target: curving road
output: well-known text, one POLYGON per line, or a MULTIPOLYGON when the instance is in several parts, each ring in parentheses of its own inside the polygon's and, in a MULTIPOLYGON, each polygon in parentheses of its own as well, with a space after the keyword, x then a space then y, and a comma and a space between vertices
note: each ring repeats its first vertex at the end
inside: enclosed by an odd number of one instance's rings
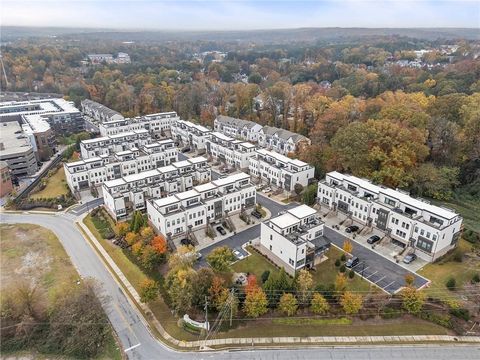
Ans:
POLYGON ((143 322, 136 307, 131 304, 121 288, 116 282, 74 224, 76 216, 70 213, 60 213, 49 215, 29 213, 13 214, 2 213, 0 217, 0 223, 29 223, 41 225, 52 230, 57 236, 65 248, 73 263, 82 277, 90 277, 96 279, 100 285, 100 295, 106 297, 103 302, 105 310, 112 324, 129 359, 220 359, 224 360, 257 359, 275 360, 316 359, 381 359, 390 358, 413 359, 433 359, 437 360, 458 358, 459 359, 480 359, 480 350, 478 346, 453 346, 449 345, 441 346, 437 345, 433 346, 373 347, 341 348, 306 348, 287 350, 277 350, 273 349, 263 350, 258 349, 232 352, 206 352, 202 353, 173 351, 155 339, 150 333, 147 327, 143 322))

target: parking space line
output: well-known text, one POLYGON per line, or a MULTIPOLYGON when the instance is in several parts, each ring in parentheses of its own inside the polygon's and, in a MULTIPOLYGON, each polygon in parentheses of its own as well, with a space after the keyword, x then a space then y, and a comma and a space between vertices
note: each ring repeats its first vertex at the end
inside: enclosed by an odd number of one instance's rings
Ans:
POLYGON ((387 288, 396 282, 397 281, 393 281, 384 287, 382 288, 386 289, 387 288))
POLYGON ((372 276, 376 274, 377 273, 379 272, 377 271, 376 271, 365 278, 369 279, 371 276, 372 276))
POLYGON ((377 284, 382 280, 387 277, 385 276, 383 276, 383 277, 376 281, 375 283, 377 284))

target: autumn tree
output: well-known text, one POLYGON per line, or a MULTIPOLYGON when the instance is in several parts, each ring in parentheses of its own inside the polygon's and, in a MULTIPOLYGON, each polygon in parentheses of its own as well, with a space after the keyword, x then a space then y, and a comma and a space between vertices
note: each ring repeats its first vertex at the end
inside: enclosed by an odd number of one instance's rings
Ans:
POLYGON ((182 268, 178 269, 173 269, 168 272, 166 279, 166 286, 168 294, 171 300, 173 310, 177 313, 187 312, 192 307, 194 298, 194 290, 198 277, 196 271, 191 268, 182 268))
POLYGON ((301 269, 296 279, 296 287, 299 300, 302 306, 307 306, 311 297, 311 290, 313 286, 313 278, 309 271, 305 269, 301 269))
POLYGON ((266 296, 264 292, 259 286, 246 293, 243 309, 246 315, 253 318, 256 318, 267 313, 268 309, 268 301, 266 296))
POLYGON ((328 312, 330 308, 330 307, 327 301, 324 296, 323 296, 319 293, 314 293, 312 298, 311 301, 311 309, 313 313, 318 314, 324 314, 328 312))
POLYGON ((423 307, 426 297, 424 292, 418 290, 413 286, 407 286, 401 291, 402 303, 403 308, 410 313, 415 314, 419 313, 423 307))
POLYGON ((138 235, 134 232, 128 232, 127 234, 126 232, 125 241, 126 241, 128 245, 132 246, 134 244, 139 240, 138 235))
POLYGON ((344 274, 342 273, 340 273, 336 275, 335 282, 335 291, 338 293, 345 291, 347 282, 347 280, 344 274))
POLYGON ((346 291, 341 295, 340 299, 340 303, 342 306, 346 314, 352 315, 358 313, 362 307, 363 303, 363 299, 362 295, 353 293, 354 292, 346 291))
POLYGON ((213 250, 207 257, 208 262, 215 270, 220 271, 226 271, 229 269, 230 265, 235 259, 231 249, 226 246, 221 246, 223 247, 218 247, 213 250))
POLYGON ((154 236, 154 232, 152 228, 148 226, 144 227, 140 230, 140 236, 144 244, 150 244, 154 236))
POLYGON ((163 235, 159 234, 159 235, 154 236, 152 241, 151 244, 152 246, 158 254, 162 255, 166 254, 167 250, 167 243, 163 235))
POLYGON ((153 280, 151 279, 144 279, 140 284, 140 289, 139 293, 140 297, 140 300, 144 303, 152 302, 158 298, 159 290, 158 284, 153 280))
POLYGON ((229 291, 224 285, 224 280, 218 276, 214 276, 212 280, 211 285, 209 289, 209 293, 213 307, 218 311, 222 308, 226 301, 229 295, 229 291))
POLYGON ((118 222, 116 225, 116 232, 118 236, 122 237, 126 235, 129 229, 129 226, 127 222, 118 222))
POLYGON ((346 253, 351 254, 353 249, 353 245, 350 239, 345 239, 343 243, 342 249, 346 252, 346 253))
POLYGON ((298 305, 297 300, 293 294, 289 293, 284 293, 281 297, 279 301, 278 308, 281 312, 288 316, 292 316, 296 314, 298 307, 298 305))

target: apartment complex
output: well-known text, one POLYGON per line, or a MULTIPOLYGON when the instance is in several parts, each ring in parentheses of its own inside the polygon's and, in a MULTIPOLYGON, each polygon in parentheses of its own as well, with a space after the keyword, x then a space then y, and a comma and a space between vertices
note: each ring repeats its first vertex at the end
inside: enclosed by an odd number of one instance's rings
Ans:
POLYGON ((248 169, 249 165, 249 158, 254 155, 255 145, 240 140, 236 140, 219 132, 212 132, 209 139, 206 142, 206 152, 215 159, 223 162, 227 164, 231 167, 242 169, 248 169))
POLYGON ((132 211, 145 209, 145 203, 147 199, 154 199, 164 197, 170 194, 190 190, 196 185, 207 182, 211 180, 211 173, 207 161, 204 157, 197 157, 186 160, 175 162, 166 166, 126 176, 105 182, 102 187, 103 192, 104 204, 109 213, 117 220, 128 217, 132 211))
POLYGON ((171 133, 172 139, 177 141, 181 141, 184 146, 188 146, 197 151, 205 149, 207 139, 209 138, 211 131, 205 127, 201 125, 195 124, 191 122, 182 120, 177 120, 171 124, 171 133))
POLYGON ((81 155, 83 159, 102 156, 133 149, 134 148, 138 149, 143 146, 154 142, 147 129, 141 129, 129 132, 121 133, 114 135, 84 140, 80 142, 81 155))
POLYGON ((176 112, 167 112, 163 113, 159 113, 136 117, 134 118, 122 119, 103 122, 99 125, 100 135, 105 136, 120 134, 121 133, 144 129, 149 131, 153 135, 159 135, 163 136, 170 131, 172 124, 179 120, 180 120, 176 112))
POLYGON ((97 157, 86 158, 81 160, 69 163, 64 163, 64 167, 67 183, 72 192, 99 185, 107 181, 117 179, 124 176, 131 175, 165 166, 177 161, 178 157, 177 150, 172 140, 164 140, 147 144, 137 148, 133 148, 111 154, 103 154, 97 157))
POLYGON ((82 112, 94 120, 100 123, 117 120, 123 120, 124 118, 120 113, 94 101, 87 99, 83 99, 81 103, 82 112))
POLYGON ((240 139, 253 142, 257 142, 259 133, 263 126, 252 121, 244 120, 223 115, 219 115, 214 122, 214 130, 236 139, 240 139))
POLYGON ((209 224, 221 221, 226 216, 241 212, 243 209, 254 206, 256 202, 256 193, 255 188, 250 181, 250 176, 244 173, 240 173, 197 186, 190 190, 160 199, 147 201, 147 212, 149 220, 157 231, 165 235, 168 239, 180 236, 184 236, 190 232, 205 227, 209 224))
POLYGON ((288 191, 293 191, 295 186, 297 183, 305 187, 314 179, 314 168, 310 165, 297 159, 293 159, 275 152, 264 149, 257 149, 249 159, 249 170, 250 174, 261 179, 264 182, 284 189, 288 191))
POLYGON ((261 224, 261 229, 260 244, 266 249, 272 260, 278 265, 283 267, 291 274, 305 267, 313 267, 316 254, 322 252, 325 247, 326 242, 323 237, 324 223, 318 218, 316 210, 306 205, 300 205, 285 212, 261 224))
POLYGON ((87 58, 91 63, 95 65, 103 63, 110 64, 127 64, 131 62, 131 60, 129 54, 123 52, 119 52, 115 58, 112 54, 89 54, 88 53, 87 58))
POLYGON ((30 176, 34 175, 38 169, 37 161, 32 144, 28 137, 24 133, 20 125, 16 121, 0 123, 0 160, 6 162, 13 176, 17 177, 30 176))
POLYGON ((405 192, 376 185, 367 180, 335 172, 329 172, 323 181, 318 184, 318 202, 323 205, 352 217, 357 222, 379 229, 404 247, 410 247, 421 258, 427 261, 433 261, 437 259, 455 246, 461 233, 463 219, 458 213, 449 209, 433 205, 422 199, 413 198, 405 192))

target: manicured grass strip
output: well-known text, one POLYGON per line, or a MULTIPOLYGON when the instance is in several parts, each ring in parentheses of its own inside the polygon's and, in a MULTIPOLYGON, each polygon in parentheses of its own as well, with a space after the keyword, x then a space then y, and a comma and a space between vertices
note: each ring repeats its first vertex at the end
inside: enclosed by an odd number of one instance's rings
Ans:
POLYGON ((61 166, 50 178, 46 178, 47 184, 45 188, 38 192, 29 196, 33 199, 46 198, 55 198, 62 195, 67 195, 69 191, 66 186, 66 180, 64 170, 61 166))
POLYGON ((307 325, 311 326, 320 325, 348 325, 352 324, 352 320, 347 318, 338 318, 326 319, 304 318, 299 319, 295 318, 279 318, 273 320, 272 323, 278 325, 284 325, 303 326, 307 325))

